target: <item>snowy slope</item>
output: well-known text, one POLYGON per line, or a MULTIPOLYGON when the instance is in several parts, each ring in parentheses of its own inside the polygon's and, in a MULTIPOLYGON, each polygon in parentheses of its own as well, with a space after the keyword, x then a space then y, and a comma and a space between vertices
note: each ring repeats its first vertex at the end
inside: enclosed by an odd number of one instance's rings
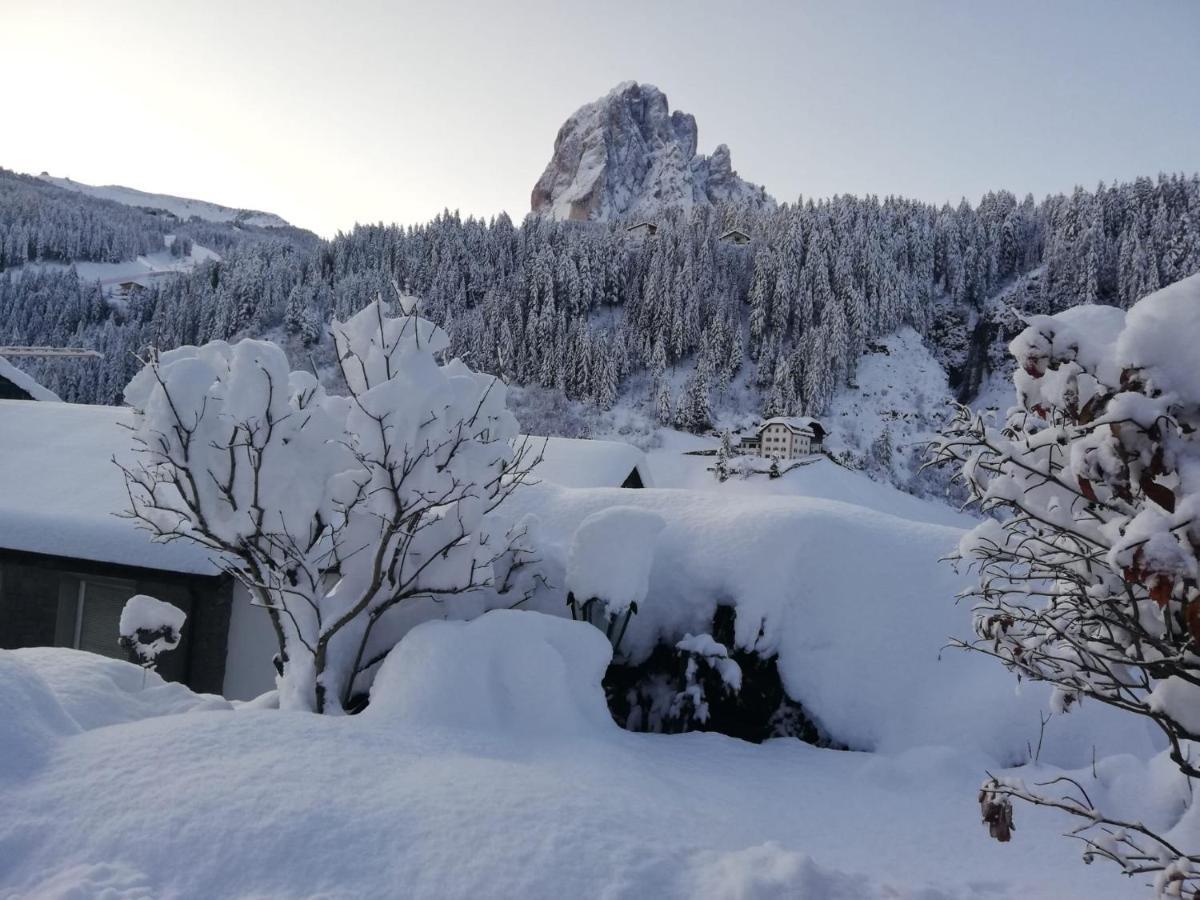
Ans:
POLYGON ((893 334, 874 342, 859 362, 853 386, 844 386, 836 393, 829 409, 820 420, 829 433, 825 446, 831 452, 868 471, 873 476, 908 490, 924 456, 924 447, 952 412, 953 397, 945 371, 916 332, 906 325, 893 334))
POLYGON ((118 185, 96 186, 79 183, 67 178, 59 178, 43 173, 39 177, 44 181, 65 189, 130 206, 164 210, 184 221, 194 217, 211 222, 243 224, 264 227, 287 227, 289 223, 275 214, 252 210, 232 208, 209 202, 161 194, 150 193, 118 185))

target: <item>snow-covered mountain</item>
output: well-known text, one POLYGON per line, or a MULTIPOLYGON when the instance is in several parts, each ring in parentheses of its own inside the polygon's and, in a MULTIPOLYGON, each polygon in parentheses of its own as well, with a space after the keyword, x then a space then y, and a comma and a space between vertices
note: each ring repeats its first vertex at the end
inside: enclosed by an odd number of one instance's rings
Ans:
POLYGON ((290 223, 274 213, 228 207, 210 202, 162 194, 151 193, 118 185, 96 186, 79 183, 67 178, 58 178, 43 172, 38 178, 55 186, 94 197, 113 201, 124 205, 153 210, 163 210, 186 222, 193 217, 210 222, 241 224, 262 227, 288 227, 290 223))
POLYGON ((744 203, 755 210, 775 205, 763 188, 745 181, 732 169, 729 148, 721 143, 709 157, 697 153, 697 125, 694 116, 678 110, 670 111, 667 97, 655 86, 628 81, 619 85, 602 98, 581 107, 561 126, 555 141, 553 157, 531 193, 531 211, 560 219, 605 221, 624 216, 647 217, 666 207, 681 208, 725 202, 744 203))

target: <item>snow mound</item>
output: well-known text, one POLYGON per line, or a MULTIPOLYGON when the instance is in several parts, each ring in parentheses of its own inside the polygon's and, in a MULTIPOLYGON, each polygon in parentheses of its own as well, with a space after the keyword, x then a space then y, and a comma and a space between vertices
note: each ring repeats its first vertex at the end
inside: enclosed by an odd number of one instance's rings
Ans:
POLYGON ((430 726, 525 735, 590 734, 615 729, 600 684, 611 657, 611 647, 600 631, 591 625, 532 612, 497 609, 469 622, 437 621, 422 624, 408 633, 382 664, 371 690, 371 702, 364 715, 408 726, 430 726))
MULTIPOLYGON (((808 497, 765 497, 679 490, 564 489, 543 483, 524 487, 507 500, 506 515, 537 514, 542 525, 544 566, 550 586, 536 607, 550 613, 563 609, 571 537, 587 518, 612 507, 636 507, 668 522, 655 541, 646 599, 630 621, 620 649, 634 665, 646 659, 658 645, 709 632, 718 604, 735 608, 734 637, 728 649, 753 651, 765 658, 777 655, 783 687, 832 738, 855 749, 896 752, 931 744, 978 750, 1004 762, 1025 758, 1029 740, 1038 740, 1039 713, 1047 708, 1049 690, 1029 684, 1016 694, 1009 674, 963 652, 942 652, 950 637, 970 634, 971 610, 954 602, 964 578, 938 560, 953 550, 963 533, 962 529, 905 519, 848 503, 808 497)), ((1148 732, 1117 726, 1110 711, 1091 705, 1060 718, 1046 731, 1043 761, 1076 766, 1089 759, 1094 742, 1102 752, 1149 752, 1148 732)), ((625 565, 601 552, 611 567, 625 565)))
POLYGON ((690 870, 688 895, 714 900, 848 900, 902 900, 919 896, 924 900, 939 900, 946 895, 924 892, 918 895, 907 890, 872 885, 869 879, 819 865, 806 854, 786 850, 774 841, 742 850, 724 853, 712 852, 698 853, 690 870))
POLYGON ((166 681, 156 673, 127 662, 67 648, 39 647, 8 651, 3 656, 15 661, 38 678, 50 693, 55 703, 70 719, 73 725, 86 730, 160 716, 207 710, 232 710, 231 704, 220 696, 194 693, 181 683, 166 681))
POLYGON ((632 507, 616 506, 592 514, 581 523, 571 540, 567 566, 567 586, 579 603, 598 597, 605 603, 610 614, 615 614, 643 601, 647 592, 655 542, 658 535, 666 526, 664 519, 657 514, 632 507))
POLYGON ((0 653, 0 783, 7 778, 24 775, 42 764, 59 738, 77 732, 79 728, 62 708, 53 692, 36 670, 11 653, 0 653))
POLYGON ((1200 380, 1197 376, 1196 355, 1200 340, 1200 273, 1182 280, 1150 295, 1139 302, 1128 312, 1125 330, 1121 333, 1117 347, 1119 361, 1128 366, 1147 369, 1154 387, 1175 395, 1182 404, 1200 404, 1200 380))

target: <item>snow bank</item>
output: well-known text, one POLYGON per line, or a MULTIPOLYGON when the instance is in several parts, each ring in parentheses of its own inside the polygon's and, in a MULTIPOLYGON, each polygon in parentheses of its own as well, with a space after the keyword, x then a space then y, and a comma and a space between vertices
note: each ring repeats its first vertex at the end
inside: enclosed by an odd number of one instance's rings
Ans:
POLYGON ((180 683, 166 681, 156 673, 130 663, 68 648, 39 647, 0 652, 0 657, 13 661, 34 674, 52 695, 56 703, 77 727, 86 730, 149 718, 195 711, 233 709, 226 700, 216 695, 196 694, 180 683))
POLYGON ((807 900, 1016 900, 1020 898, 1127 900, 1132 886, 1107 867, 1080 865, 1076 848, 1059 837, 1063 819, 1030 813, 1020 821, 1016 847, 1000 847, 979 828, 975 796, 985 759, 950 751, 916 751, 899 758, 822 750, 788 739, 755 746, 713 734, 638 735, 612 728, 600 739, 547 736, 515 743, 510 734, 431 728, 374 714, 338 718, 274 711, 245 711, 232 715, 188 715, 153 718, 58 738, 57 749, 26 777, 0 783, 0 897, 15 897, 330 898, 405 896, 412 899, 602 897, 608 900, 788 898, 807 900))
POLYGON ((371 689, 371 701, 364 716, 408 727, 433 726, 519 735, 590 734, 615 730, 600 684, 611 657, 611 647, 600 631, 591 625, 532 612, 495 610, 469 622, 441 621, 423 623, 408 633, 382 664, 371 689))
POLYGON ((10 653, 0 653, 0 785, 7 779, 27 775, 30 771, 43 763, 59 738, 76 732, 80 729, 65 712, 52 691, 36 670, 10 653))
MULTIPOLYGON (((660 517, 668 523, 657 537, 646 598, 629 625, 620 649, 637 663, 660 642, 675 644, 687 634, 708 633, 717 604, 736 607, 734 645, 767 656, 778 653, 784 687, 832 737, 855 748, 894 751, 931 744, 976 748, 1005 763, 1026 757, 1028 743, 1036 743, 1049 692, 1044 686, 1026 685, 1018 695, 1004 669, 962 652, 942 652, 950 635, 970 635, 971 612, 954 601, 965 579, 939 560, 955 548, 963 529, 904 519, 850 504, 817 498, 745 496, 672 490, 572 490, 537 484, 516 492, 506 513, 515 517, 534 511, 540 519, 547 576, 554 587, 540 599, 538 608, 557 613, 563 608, 571 536, 590 516, 613 507, 633 507, 660 517)), ((1047 726, 1042 759, 1074 766, 1090 758, 1094 742, 1101 752, 1151 752, 1147 730, 1116 726, 1116 715, 1090 705, 1047 726)), ((622 558, 606 559, 613 569, 624 565, 622 558)))

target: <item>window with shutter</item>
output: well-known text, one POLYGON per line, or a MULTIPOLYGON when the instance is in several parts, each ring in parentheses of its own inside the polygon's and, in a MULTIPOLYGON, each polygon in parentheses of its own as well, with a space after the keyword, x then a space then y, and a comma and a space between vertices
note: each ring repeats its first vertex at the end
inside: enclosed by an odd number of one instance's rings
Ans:
POLYGON ((79 587, 74 646, 79 649, 118 659, 125 659, 126 655, 119 645, 119 620, 125 602, 136 593, 136 586, 131 582, 80 580, 79 587))

